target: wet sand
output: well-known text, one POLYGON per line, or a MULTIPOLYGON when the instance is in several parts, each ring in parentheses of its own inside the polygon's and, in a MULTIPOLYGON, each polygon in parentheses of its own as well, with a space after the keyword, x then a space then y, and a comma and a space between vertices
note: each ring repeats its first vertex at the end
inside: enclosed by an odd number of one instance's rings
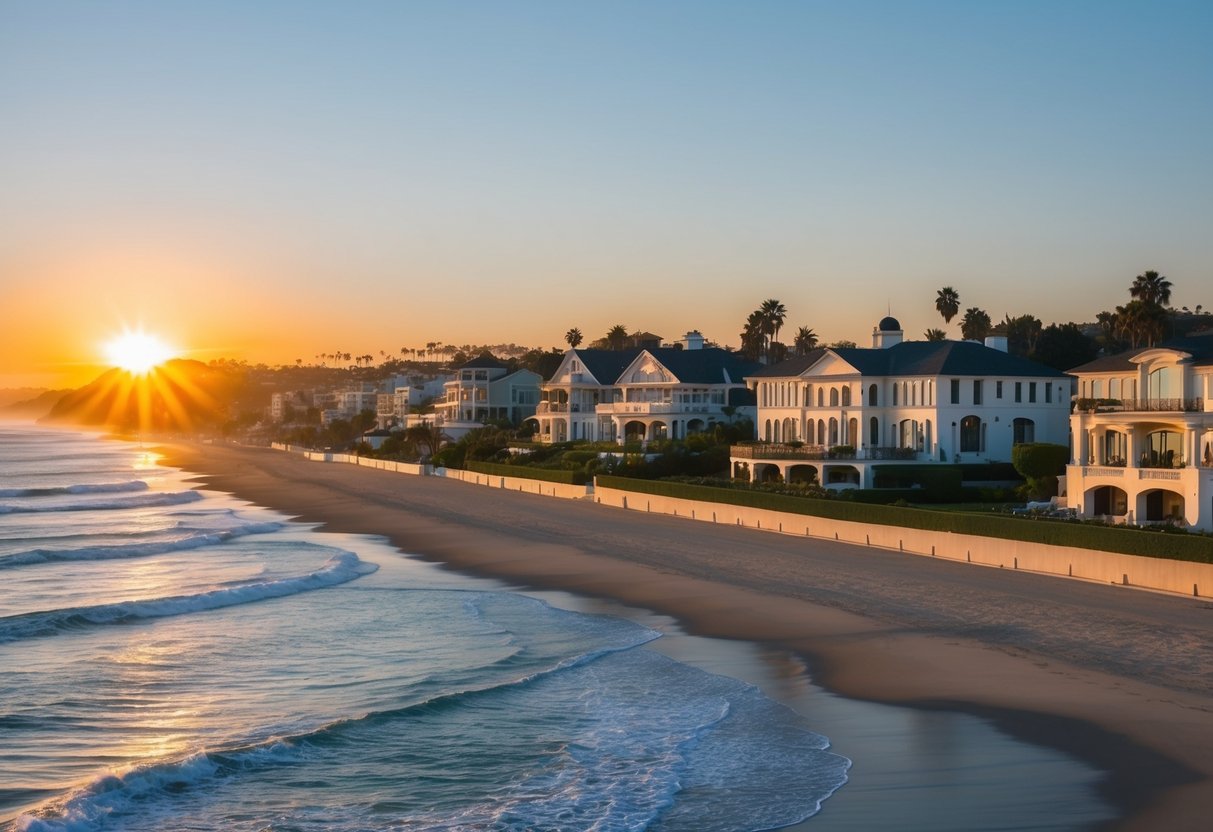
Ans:
POLYGON ((618 600, 670 615, 692 634, 770 644, 803 657, 816 684, 853 699, 913 706, 922 713, 957 711, 990 720, 1014 737, 1064 751, 1105 772, 1100 791, 1122 817, 1109 828, 1132 830, 1204 830, 1213 816, 1213 608, 1206 602, 934 560, 846 545, 607 508, 588 501, 567 501, 335 464, 312 463, 279 451, 181 443, 164 449, 170 464, 201 474, 209 486, 339 532, 383 535, 400 549, 464 570, 526 585, 618 600))

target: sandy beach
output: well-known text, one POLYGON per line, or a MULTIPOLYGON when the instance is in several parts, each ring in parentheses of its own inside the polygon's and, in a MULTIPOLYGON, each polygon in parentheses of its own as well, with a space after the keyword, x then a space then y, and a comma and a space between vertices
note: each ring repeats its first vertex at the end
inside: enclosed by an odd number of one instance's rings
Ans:
POLYGON ((815 682, 845 697, 981 716, 1016 737, 1067 752, 1106 772, 1101 792, 1123 816, 1113 827, 1126 830, 1204 830, 1213 814, 1213 605, 1203 601, 915 557, 840 544, 608 508, 585 501, 561 500, 334 464, 328 466, 276 451, 213 445, 176 444, 163 449, 168 463, 202 475, 207 486, 321 525, 325 531, 382 535, 401 550, 462 570, 525 585, 617 600, 673 616, 690 633, 775 645, 804 658, 815 682))

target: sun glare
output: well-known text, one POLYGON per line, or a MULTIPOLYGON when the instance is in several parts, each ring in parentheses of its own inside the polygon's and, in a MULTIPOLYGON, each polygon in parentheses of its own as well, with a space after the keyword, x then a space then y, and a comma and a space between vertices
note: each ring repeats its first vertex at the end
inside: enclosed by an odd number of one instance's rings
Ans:
POLYGON ((112 339, 105 347, 106 356, 109 363, 133 374, 144 374, 172 357, 172 350, 156 336, 139 331, 129 331, 112 339))

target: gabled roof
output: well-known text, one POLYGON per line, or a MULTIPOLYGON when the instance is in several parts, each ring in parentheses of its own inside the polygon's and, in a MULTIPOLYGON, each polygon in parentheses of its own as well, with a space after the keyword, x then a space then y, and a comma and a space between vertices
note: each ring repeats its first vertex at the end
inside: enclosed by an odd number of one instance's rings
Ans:
POLYGON ((1092 361, 1078 366, 1068 371, 1072 374, 1127 371, 1131 372, 1136 371, 1138 366, 1132 359, 1149 351, 1161 349, 1170 349, 1190 354, 1192 358, 1191 364, 1195 366, 1213 366, 1213 331, 1169 340, 1153 347, 1143 347, 1131 349, 1111 356, 1103 356, 1092 361))
POLYGON ((485 352, 475 358, 459 366, 457 369, 508 369, 508 365, 493 356, 489 352, 485 352))
POLYGON ((590 373, 601 385, 612 385, 642 350, 632 348, 623 350, 589 349, 578 349, 574 350, 586 371, 590 373))
POLYGON ((741 355, 718 348, 709 348, 690 350, 666 347, 650 349, 646 351, 662 364, 682 383, 713 384, 742 384, 745 377, 751 374, 761 366, 757 363, 746 359, 741 355))
POLYGON ((797 356, 750 374, 753 378, 799 376, 821 360, 828 351, 852 366, 863 376, 1002 376, 1025 377, 1065 377, 1067 373, 970 341, 906 341, 887 348, 818 348, 803 356, 797 356))

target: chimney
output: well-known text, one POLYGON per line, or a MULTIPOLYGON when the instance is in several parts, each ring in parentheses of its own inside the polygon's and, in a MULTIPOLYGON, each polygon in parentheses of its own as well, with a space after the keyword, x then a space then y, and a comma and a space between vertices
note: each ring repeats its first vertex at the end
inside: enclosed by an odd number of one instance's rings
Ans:
POLYGON ((701 333, 697 330, 693 330, 685 334, 683 341, 683 346, 685 350, 699 350, 703 349, 705 340, 701 333))

